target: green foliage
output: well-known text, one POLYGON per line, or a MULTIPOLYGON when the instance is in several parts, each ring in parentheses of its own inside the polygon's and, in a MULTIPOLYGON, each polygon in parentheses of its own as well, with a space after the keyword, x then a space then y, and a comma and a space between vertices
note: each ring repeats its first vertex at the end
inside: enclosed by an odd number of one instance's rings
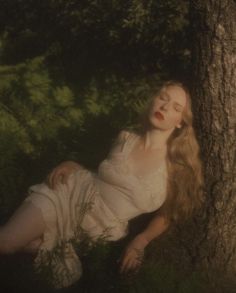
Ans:
MULTIPOLYGON (((133 128, 137 126, 138 118, 154 88, 164 79, 186 76, 189 68, 188 15, 188 1, 184 0, 147 1, 137 0, 127 1, 123 0, 101 1, 49 0, 33 1, 16 0, 6 1, 0 0, 0 159, 0 205, 1 221, 4 221, 25 196, 29 185, 42 181, 49 170, 62 160, 71 159, 79 162, 89 168, 94 169, 106 155, 112 142, 118 131, 126 127, 133 128)), ((100 287, 102 292, 146 292, 147 285, 159 292, 188 292, 192 278, 185 282, 186 291, 172 289, 177 286, 178 276, 168 268, 158 267, 154 264, 144 266, 137 278, 118 277, 116 258, 120 257, 121 247, 98 242, 84 255, 85 275, 78 286, 84 292, 95 292, 100 287)))
POLYGON ((1 131, 3 132, 10 129, 12 138, 15 142, 19 150, 26 154, 40 155, 40 151, 45 141, 49 140, 57 136, 60 128, 70 126, 70 118, 76 119, 76 123, 81 124, 82 114, 78 111, 73 102, 74 97, 68 87, 54 87, 48 75, 48 71, 44 68, 42 58, 37 58, 27 63, 14 66, 2 66, 0 73, 1 77, 0 85, 1 105, 1 111, 6 115, 1 116, 1 131), (71 110, 77 111, 77 117, 69 114, 71 110))
POLYGON ((75 124, 79 128, 83 123, 83 114, 72 92, 67 86, 63 85, 59 86, 54 84, 50 78, 42 57, 39 57, 14 66, 1 66, 0 69, 0 115, 0 136, 1 140, 0 149, 1 153, 0 168, 3 173, 0 180, 1 186, 1 195, 6 198, 2 201, 9 201, 18 191, 13 189, 14 183, 9 184, 10 178, 13 174, 14 167, 10 168, 10 166, 20 167, 18 176, 19 175, 23 181, 28 176, 21 173, 23 168, 22 164, 27 163, 27 159, 34 160, 40 160, 41 156, 47 151, 47 145, 59 140, 60 132, 75 124), (9 186, 6 186, 6 181, 9 186))
POLYGON ((57 76, 73 82, 80 86, 87 86, 93 76, 101 80, 113 73, 127 79, 137 76, 141 77, 145 74, 151 74, 164 71, 175 77, 181 75, 186 71, 189 59, 188 24, 188 0, 148 1, 137 0, 127 1, 123 0, 105 1, 77 1, 71 0, 53 1, 24 1, 18 0, 2 1, 0 18, 3 23, 2 28, 2 59, 9 64, 18 63, 30 58, 43 54, 47 56, 49 63, 57 76))
POLYGON ((0 120, 1 153, 0 166, 3 173, 1 179, 1 190, 2 204, 11 206, 13 198, 21 199, 24 195, 18 195, 27 189, 28 185, 44 178, 46 172, 58 162, 67 159, 79 160, 83 164, 95 169, 100 160, 105 156, 111 143, 111 137, 122 128, 134 126, 135 121, 145 105, 153 84, 161 82, 157 75, 150 78, 136 79, 131 82, 118 78, 114 75, 106 78, 102 83, 93 78, 86 89, 77 94, 70 88, 64 84, 57 84, 52 78, 48 70, 43 57, 38 57, 16 65, 5 65, 0 67, 0 109, 1 113, 0 120), (94 142, 97 146, 96 153, 94 149, 94 142), (13 181, 17 178, 18 186, 13 181))

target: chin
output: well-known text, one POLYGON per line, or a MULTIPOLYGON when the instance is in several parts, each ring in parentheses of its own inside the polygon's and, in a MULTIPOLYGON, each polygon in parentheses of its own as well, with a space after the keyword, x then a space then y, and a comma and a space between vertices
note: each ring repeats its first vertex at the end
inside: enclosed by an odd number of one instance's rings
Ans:
POLYGON ((162 122, 160 120, 160 122, 155 118, 156 119, 151 119, 149 120, 150 128, 150 129, 154 129, 165 130, 165 127, 164 127, 162 122))
POLYGON ((150 127, 149 128, 150 130, 154 130, 157 129, 155 130, 166 131, 174 131, 175 129, 175 127, 171 126, 167 126, 162 124, 161 126, 159 123, 150 123, 150 127))
POLYGON ((158 130, 162 130, 162 131, 166 130, 164 127, 156 124, 151 124, 150 126, 150 130, 154 130, 154 129, 158 130))

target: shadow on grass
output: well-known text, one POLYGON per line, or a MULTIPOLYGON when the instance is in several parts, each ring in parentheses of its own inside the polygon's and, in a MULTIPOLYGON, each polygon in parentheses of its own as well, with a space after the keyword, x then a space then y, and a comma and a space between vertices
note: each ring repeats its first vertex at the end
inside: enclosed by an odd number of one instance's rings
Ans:
POLYGON ((27 293, 51 293, 55 292, 62 293, 104 293, 108 292, 119 293, 196 293, 203 292, 210 293, 205 284, 204 278, 201 274, 193 272, 184 272, 179 268, 172 267, 170 264, 166 264, 152 260, 145 260, 138 274, 120 275, 117 260, 120 256, 125 245, 128 240, 125 239, 119 242, 101 243, 97 244, 90 250, 88 254, 82 256, 81 259, 83 266, 83 275, 77 283, 70 287, 56 290, 52 288, 35 274, 33 270, 33 257, 26 254, 18 254, 10 256, 5 256, 0 258, 0 266, 1 292, 8 293, 22 292, 27 293))

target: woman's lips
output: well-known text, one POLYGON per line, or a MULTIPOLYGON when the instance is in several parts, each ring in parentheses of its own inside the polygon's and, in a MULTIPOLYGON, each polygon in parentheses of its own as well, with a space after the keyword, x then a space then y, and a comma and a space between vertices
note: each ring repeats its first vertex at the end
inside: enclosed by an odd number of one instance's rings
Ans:
POLYGON ((160 120, 164 120, 164 116, 159 112, 157 110, 154 114, 156 118, 160 120))

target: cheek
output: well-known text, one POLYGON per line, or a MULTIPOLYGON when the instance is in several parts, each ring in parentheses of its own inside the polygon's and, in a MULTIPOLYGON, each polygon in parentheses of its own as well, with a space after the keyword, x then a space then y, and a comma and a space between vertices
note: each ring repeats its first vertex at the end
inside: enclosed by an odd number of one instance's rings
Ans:
POLYGON ((182 114, 180 113, 174 113, 170 118, 170 119, 174 126, 175 125, 181 123, 182 119, 182 114))
POLYGON ((161 104, 161 101, 159 99, 156 99, 152 102, 151 107, 151 111, 153 112, 160 108, 161 104))

